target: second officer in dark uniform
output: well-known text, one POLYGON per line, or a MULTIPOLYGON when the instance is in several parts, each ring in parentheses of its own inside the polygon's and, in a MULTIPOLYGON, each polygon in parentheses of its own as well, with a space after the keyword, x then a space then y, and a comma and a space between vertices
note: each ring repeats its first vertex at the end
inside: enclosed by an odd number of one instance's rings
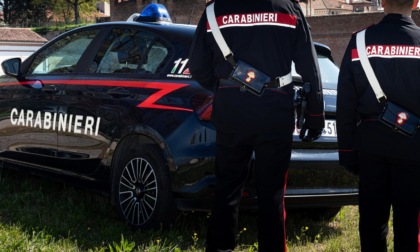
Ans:
MULTIPOLYGON (((359 200, 361 248, 363 252, 387 251, 386 239, 388 231, 388 223, 392 205, 395 252, 419 252, 418 240, 419 226, 418 222, 420 207, 420 131, 413 137, 406 136, 392 129, 377 119, 385 107, 378 101, 371 85, 373 81, 369 82, 360 61, 360 55, 356 49, 356 33, 352 36, 341 64, 338 86, 337 117, 338 142, 340 163, 351 171, 360 174, 359 200)), ((382 4, 386 15, 379 23, 366 29, 365 33, 366 51, 370 64, 383 92, 389 100, 420 117, 420 30, 410 17, 412 6, 417 6, 417 1, 409 0, 383 0, 382 4)))
POLYGON ((232 251, 235 246, 238 216, 238 208, 243 188, 249 173, 249 167, 253 153, 255 153, 255 174, 258 197, 259 252, 286 251, 284 199, 287 174, 291 154, 292 136, 295 122, 294 109, 294 91, 290 76, 292 60, 304 82, 310 82, 311 88, 304 127, 308 129, 305 141, 317 140, 324 126, 323 96, 316 54, 309 29, 298 3, 290 0, 224 0, 212 2, 218 26, 236 61, 241 60, 263 72, 271 78, 270 84, 260 97, 246 90, 228 79, 233 67, 224 57, 209 25, 206 13, 204 13, 198 25, 190 54, 189 66, 192 76, 203 86, 214 92, 212 121, 217 129, 216 148, 216 163, 215 172, 218 180, 212 214, 207 235, 207 251, 232 251), (279 82, 275 77, 286 76, 285 86, 279 88, 279 82))

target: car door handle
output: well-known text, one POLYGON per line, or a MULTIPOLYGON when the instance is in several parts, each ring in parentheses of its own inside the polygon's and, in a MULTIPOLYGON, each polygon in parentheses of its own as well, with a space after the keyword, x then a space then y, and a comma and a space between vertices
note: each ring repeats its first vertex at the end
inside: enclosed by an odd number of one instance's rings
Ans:
POLYGON ((57 93, 59 90, 57 86, 53 85, 47 85, 43 87, 43 91, 50 94, 57 93))
POLYGON ((130 91, 124 88, 123 88, 117 87, 119 88, 114 88, 107 91, 107 94, 111 95, 115 97, 126 97, 130 95, 131 94, 130 91))

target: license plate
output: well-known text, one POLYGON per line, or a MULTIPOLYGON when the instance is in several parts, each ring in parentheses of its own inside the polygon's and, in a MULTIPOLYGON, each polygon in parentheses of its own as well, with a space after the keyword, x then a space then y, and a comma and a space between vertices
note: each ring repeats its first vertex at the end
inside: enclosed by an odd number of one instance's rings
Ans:
POLYGON ((335 120, 325 120, 325 127, 322 134, 324 136, 333 137, 337 137, 336 122, 335 120))
MULTIPOLYGON (((325 120, 325 127, 323 130, 322 136, 331 137, 337 137, 336 125, 336 121, 334 120, 325 120)), ((295 128, 294 135, 299 135, 300 131, 300 130, 295 128)))

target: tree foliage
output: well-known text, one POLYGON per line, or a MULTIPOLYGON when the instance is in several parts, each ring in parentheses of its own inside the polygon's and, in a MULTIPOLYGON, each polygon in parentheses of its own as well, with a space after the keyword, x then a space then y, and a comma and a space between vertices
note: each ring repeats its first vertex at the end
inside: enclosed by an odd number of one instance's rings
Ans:
POLYGON ((90 10, 88 9, 92 6, 95 6, 95 2, 96 4, 97 0, 63 0, 66 2, 73 8, 75 20, 75 23, 78 24, 80 23, 80 14, 81 8, 86 10, 86 9, 90 10))
POLYGON ((53 4, 54 0, 22 0, 18 1, 12 0, 2 0, 2 4, 4 17, 4 22, 10 25, 17 26, 33 26, 47 22, 49 18, 46 14, 52 4, 53 4))
POLYGON ((22 26, 26 27, 41 26, 52 20, 59 20, 67 24, 73 22, 77 24, 80 23, 80 17, 81 13, 88 15, 95 12, 97 0, 18 0, 20 1, 12 0, 0 0, 0 9, 3 9, 4 19, 3 21, 10 26, 22 26))

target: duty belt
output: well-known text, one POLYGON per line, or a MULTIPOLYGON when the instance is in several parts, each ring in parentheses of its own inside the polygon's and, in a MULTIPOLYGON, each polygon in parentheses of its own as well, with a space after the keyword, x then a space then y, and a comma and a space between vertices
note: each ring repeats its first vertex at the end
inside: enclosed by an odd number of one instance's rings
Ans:
POLYGON ((359 116, 361 121, 364 122, 374 122, 378 121, 378 119, 379 115, 368 115, 360 114, 359 116))
POLYGON ((292 75, 293 74, 289 73, 285 75, 280 77, 277 77, 273 80, 267 83, 266 82, 266 87, 269 88, 280 88, 289 84, 292 83, 292 75))

